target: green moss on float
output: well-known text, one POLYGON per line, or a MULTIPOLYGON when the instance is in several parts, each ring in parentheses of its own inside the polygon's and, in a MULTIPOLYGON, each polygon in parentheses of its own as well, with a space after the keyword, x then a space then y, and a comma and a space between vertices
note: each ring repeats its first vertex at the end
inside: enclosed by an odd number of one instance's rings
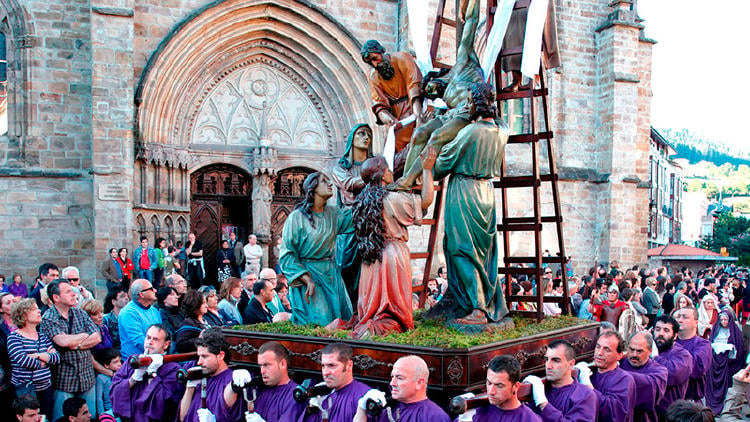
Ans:
MULTIPOLYGON (((563 316, 551 318, 546 318, 539 324, 534 319, 514 318, 515 327, 509 330, 493 332, 484 332, 477 334, 466 334, 453 327, 445 325, 444 321, 434 320, 423 320, 415 313, 415 329, 402 333, 394 333, 383 336, 375 336, 365 339, 370 341, 428 347, 453 348, 464 348, 530 336, 546 332, 572 327, 590 322, 570 316, 563 316)), ((350 339, 351 332, 343 329, 328 333, 322 326, 308 325, 295 325, 289 322, 235 326, 234 329, 248 331, 343 339, 350 339)))

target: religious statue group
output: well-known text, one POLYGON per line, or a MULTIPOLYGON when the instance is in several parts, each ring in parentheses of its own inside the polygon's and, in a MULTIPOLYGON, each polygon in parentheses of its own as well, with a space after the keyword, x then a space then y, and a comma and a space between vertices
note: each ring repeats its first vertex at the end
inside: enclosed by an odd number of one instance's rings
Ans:
POLYGON ((462 12, 465 23, 455 65, 447 72, 430 72, 424 79, 413 56, 403 52, 389 53, 375 40, 366 41, 361 51, 363 61, 372 67, 368 77, 372 100, 372 109, 378 123, 389 126, 395 142, 394 156, 373 156, 373 130, 366 124, 356 125, 348 135, 344 154, 330 172, 312 173, 303 183, 304 198, 285 221, 279 266, 289 281, 293 323, 318 324, 334 329, 350 329, 357 338, 413 329, 411 260, 408 245, 408 226, 421 224, 423 214, 433 202, 433 182, 450 176, 446 194, 444 251, 448 276, 448 287, 444 298, 428 315, 463 324, 484 324, 498 321, 508 312, 497 276, 496 215, 493 179, 501 174, 504 148, 508 138, 507 126, 498 118, 494 90, 486 81, 474 47, 479 15, 479 1, 469 0, 462 12), (338 191, 337 206, 327 205, 333 193, 332 184, 338 191), (425 106, 434 102, 444 108, 425 106))

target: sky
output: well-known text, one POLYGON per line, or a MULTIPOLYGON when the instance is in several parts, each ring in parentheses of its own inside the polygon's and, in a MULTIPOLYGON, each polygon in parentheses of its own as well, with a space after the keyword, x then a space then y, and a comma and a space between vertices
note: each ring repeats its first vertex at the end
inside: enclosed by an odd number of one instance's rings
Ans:
POLYGON ((746 55, 742 48, 748 45, 750 6, 750 0, 715 0, 709 1, 687 0, 639 0, 638 5, 638 14, 644 21, 646 36, 657 41, 653 49, 652 74, 652 105, 651 126, 658 128, 687 128, 699 135, 725 142, 744 151, 750 151, 750 135, 744 124, 750 119, 750 78, 747 73, 750 69, 750 55, 746 55))

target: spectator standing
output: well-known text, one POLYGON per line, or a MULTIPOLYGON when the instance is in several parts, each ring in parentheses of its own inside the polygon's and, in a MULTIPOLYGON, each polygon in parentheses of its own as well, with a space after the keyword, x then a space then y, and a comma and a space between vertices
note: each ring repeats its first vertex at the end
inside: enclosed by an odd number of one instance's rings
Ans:
POLYGON ((234 270, 236 266, 236 263, 233 250, 231 249, 227 240, 223 240, 221 243, 221 247, 216 253, 217 281, 218 279, 219 284, 223 283, 226 279, 234 275, 234 270))
POLYGON ((44 263, 39 268, 39 282, 35 285, 30 294, 30 296, 36 300, 38 306, 44 315, 44 313, 49 307, 41 300, 41 291, 45 289, 48 285, 59 277, 59 270, 56 265, 49 263, 44 263))
POLYGON ((191 232, 188 236, 188 243, 186 244, 185 251, 188 260, 187 267, 187 277, 190 284, 194 289, 198 289, 203 284, 203 280, 205 276, 205 270, 203 252, 203 246, 201 241, 197 239, 195 233, 191 232))
POLYGON ((157 288, 161 285, 164 274, 165 265, 164 258, 167 254, 167 241, 163 238, 156 238, 156 244, 154 249, 156 253, 157 257, 157 265, 154 271, 154 278, 152 282, 157 288))
POLYGON ((112 375, 100 373, 96 375, 96 407, 94 416, 98 417, 106 413, 111 413, 112 405, 109 393, 113 377, 122 366, 122 361, 119 353, 116 349, 110 348, 97 350, 94 355, 97 362, 108 371, 112 373, 112 375))
POLYGON ((204 316, 205 321, 212 327, 220 327, 224 325, 224 321, 219 312, 218 307, 219 299, 215 289, 211 286, 203 286, 197 290, 204 296, 208 310, 204 316))
POLYGON ((150 281, 143 279, 138 279, 132 282, 130 293, 132 300, 121 311, 119 317, 119 334, 122 347, 121 354, 124 360, 130 356, 135 354, 139 354, 143 352, 143 343, 148 327, 152 325, 161 323, 161 317, 158 309, 152 305, 156 302, 156 290, 153 286, 150 281))
MULTIPOLYGON (((281 312, 285 312, 285 309, 282 303, 275 290, 278 281, 278 277, 276 271, 271 268, 263 268, 258 276, 261 281, 266 281, 271 283, 273 291, 273 298, 267 305, 270 312, 275 315, 281 312)), ((283 320, 288 320, 288 317, 284 317, 283 320)))
POLYGON ((164 276, 165 278, 173 275, 178 273, 176 272, 182 268, 176 257, 178 250, 173 246, 171 245, 166 248, 166 254, 164 257, 164 276))
POLYGON ((118 250, 118 262, 121 267, 122 273, 123 271, 122 286, 126 289, 128 289, 131 281, 133 278, 133 272, 135 269, 133 262, 128 256, 128 248, 122 248, 118 250))
POLYGON ((267 306, 267 305, 273 298, 273 293, 274 293, 271 282, 260 280, 253 285, 253 297, 245 310, 245 314, 243 315, 245 324, 268 323, 273 322, 273 316, 267 306))
POLYGON ((195 290, 188 290, 183 299, 182 307, 185 318, 175 334, 176 352, 181 353, 195 352, 197 349, 196 342, 201 332, 210 327, 205 321, 204 316, 208 312, 205 298, 202 293, 195 290))
POLYGON ((41 326, 41 332, 51 339, 56 348, 60 350, 61 362, 57 370, 53 375, 53 421, 62 416, 62 405, 65 400, 72 397, 81 397, 95 409, 95 379, 91 349, 101 341, 100 335, 95 325, 85 312, 77 307, 77 297, 70 284, 67 280, 61 279, 53 282, 46 288, 53 305, 44 313, 41 326))
POLYGON ((243 272, 245 259, 243 243, 241 241, 237 240, 237 236, 235 232, 230 232, 229 245, 230 249, 232 249, 235 260, 235 266, 233 272, 235 276, 239 276, 243 272))
POLYGON ((254 283, 258 280, 257 273, 251 272, 243 272, 242 279, 242 287, 243 287, 239 303, 238 304, 238 309, 241 315, 244 317, 245 310, 253 296, 253 287, 254 283))
MULTIPOLYGON (((662 312, 666 315, 670 315, 674 307, 674 303, 675 287, 673 283, 667 283, 665 286, 665 293, 661 300, 662 306, 662 312)), ((653 323, 651 326, 653 327, 653 323)))
POLYGON ((14 298, 12 294, 8 293, 0 293, 0 317, 3 319, 0 323, 0 406, 9 406, 13 400, 11 387, 11 364, 7 346, 7 341, 8 337, 16 328, 11 319, 10 311, 14 298))
POLYGON ((28 289, 25 283, 24 284, 22 280, 22 276, 18 273, 13 274, 13 283, 8 286, 8 291, 16 297, 19 298, 24 298, 28 297, 28 289))
POLYGON ((80 307, 85 300, 93 299, 93 294, 80 284, 80 273, 77 267, 70 266, 63 269, 61 273, 63 278, 67 280, 70 284, 77 297, 78 306, 80 307))
POLYGON ((86 312, 98 329, 102 339, 100 343, 94 347, 93 352, 94 354, 98 351, 114 347, 113 346, 113 341, 107 325, 104 323, 103 306, 97 301, 93 299, 88 299, 81 304, 81 309, 86 312))
POLYGON ((162 325, 168 330, 169 338, 173 338, 185 318, 185 317, 180 308, 179 303, 180 297, 178 293, 174 288, 168 287, 163 287, 157 291, 157 300, 162 321, 162 325))
POLYGON ((33 299, 25 299, 15 305, 11 312, 13 320, 19 328, 8 336, 7 344, 12 367, 12 382, 16 391, 16 396, 31 395, 40 401, 42 413, 51 419, 52 413, 53 397, 50 366, 60 364, 60 355, 56 350, 47 336, 37 331, 37 327, 41 324, 42 320, 41 312, 33 299))
POLYGON ((110 290, 115 287, 121 285, 123 274, 122 268, 118 261, 117 249, 112 247, 109 251, 110 259, 105 259, 102 265, 102 269, 101 271, 106 280, 107 289, 110 290))
POLYGON ((646 286, 643 292, 642 304, 646 310, 646 316, 648 319, 647 328, 653 328, 658 312, 662 305, 658 295, 656 292, 656 279, 650 277, 645 280, 646 286))
POLYGON ((238 325, 242 323, 242 317, 238 309, 238 305, 242 292, 241 280, 235 277, 230 277, 223 282, 221 286, 219 296, 222 298, 218 304, 218 309, 221 316, 227 325, 238 325))
POLYGON ((121 311, 129 302, 130 300, 127 290, 123 286, 119 286, 109 291, 104 301, 103 310, 105 314, 103 318, 104 323, 107 327, 112 338, 112 343, 113 347, 119 350, 121 348, 121 344, 119 334, 119 323, 118 318, 121 311))
POLYGON ((257 237, 253 234, 248 235, 248 243, 244 246, 243 250, 245 259, 245 270, 248 272, 254 272, 255 274, 259 274, 261 267, 261 259, 263 255, 263 251, 260 245, 257 244, 257 237))
POLYGON ((156 250, 149 246, 148 238, 145 236, 140 237, 140 246, 136 248, 133 255, 133 259, 137 272, 137 277, 140 279, 145 279, 152 283, 154 279, 154 272, 158 267, 158 256, 156 250))

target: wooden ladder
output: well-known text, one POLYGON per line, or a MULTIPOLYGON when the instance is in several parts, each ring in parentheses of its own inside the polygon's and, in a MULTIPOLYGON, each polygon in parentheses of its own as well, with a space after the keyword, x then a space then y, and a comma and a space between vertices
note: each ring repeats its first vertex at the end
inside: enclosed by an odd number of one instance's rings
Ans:
MULTIPOLYGON (((533 83, 529 89, 506 93, 502 93, 501 62, 502 57, 521 55, 524 46, 509 46, 500 51, 495 67, 495 86, 497 94, 498 111, 502 114, 502 104, 510 100, 528 99, 530 114, 530 129, 528 133, 510 135, 508 144, 529 144, 531 148, 532 170, 531 175, 513 176, 506 176, 507 167, 504 156, 500 178, 494 181, 495 188, 500 191, 502 215, 501 222, 497 225, 498 231, 503 233, 503 266, 498 268, 498 273, 506 275, 505 296, 509 310, 513 303, 530 302, 530 296, 512 295, 511 289, 510 276, 520 275, 533 276, 537 282, 535 300, 537 311, 511 311, 512 314, 536 317, 540 322, 543 317, 543 303, 559 303, 564 314, 570 314, 570 306, 566 268, 567 259, 565 253, 557 170, 553 145, 553 134, 549 128, 548 103, 547 99, 548 91, 545 85, 544 70, 540 64, 539 78, 541 87, 536 90, 533 83), (532 217, 509 217, 508 189, 532 188, 532 217), (544 296, 544 286, 539 282, 542 278, 544 269, 543 264, 560 264, 563 292, 563 296, 544 296), (534 240, 534 256, 512 256, 510 248, 510 233, 521 232, 532 233, 534 240), (543 257, 541 232, 545 223, 555 223, 559 252, 557 256, 543 257), (541 215, 541 191, 542 183, 550 183, 553 201, 553 215, 541 215), (539 153, 546 153, 549 164, 549 174, 541 174, 539 166, 539 153), (537 106, 540 99, 542 104, 543 132, 539 128, 537 122, 537 106), (546 140, 546 149, 539 145, 541 140, 546 140), (517 264, 528 264, 532 267, 518 267, 517 264)), ((488 34, 491 29, 495 12, 497 8, 497 0, 488 0, 487 27, 488 34)), ((530 0, 517 0, 513 9, 529 8, 530 0)))

